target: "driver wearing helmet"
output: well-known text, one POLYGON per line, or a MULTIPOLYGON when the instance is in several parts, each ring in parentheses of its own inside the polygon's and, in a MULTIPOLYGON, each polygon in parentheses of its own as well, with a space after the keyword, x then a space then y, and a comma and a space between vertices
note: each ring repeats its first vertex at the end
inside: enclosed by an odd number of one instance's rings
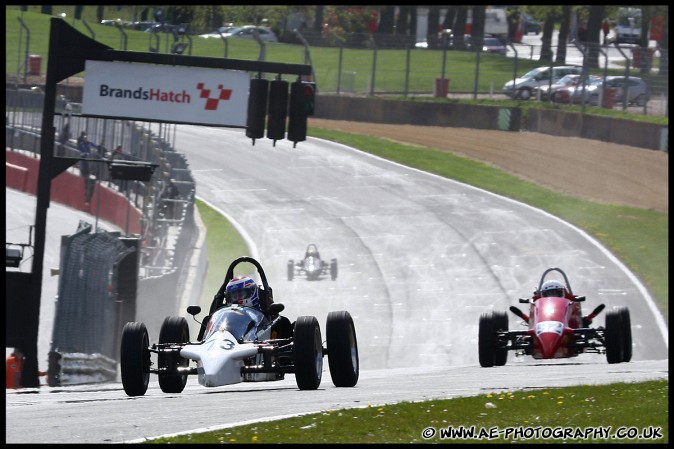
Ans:
POLYGON ((243 306, 252 307, 261 311, 259 293, 259 288, 253 279, 248 276, 238 276, 233 278, 232 278, 226 286, 226 299, 228 304, 237 304, 243 306))
POLYGON ((555 280, 547 281, 542 285, 540 295, 541 293, 541 297, 565 297, 565 289, 564 285, 560 282, 555 280))

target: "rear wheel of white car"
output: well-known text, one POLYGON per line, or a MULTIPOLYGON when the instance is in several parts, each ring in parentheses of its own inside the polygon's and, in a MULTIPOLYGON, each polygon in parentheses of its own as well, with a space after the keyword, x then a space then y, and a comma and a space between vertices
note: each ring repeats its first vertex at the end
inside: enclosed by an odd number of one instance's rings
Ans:
POLYGON ((646 105, 647 101, 646 95, 644 94, 640 94, 634 101, 637 106, 642 107, 646 105))
POLYGON ((494 312, 495 334, 495 349, 494 354, 495 360, 494 364, 497 366, 504 366, 507 361, 508 350, 504 346, 503 348, 499 347, 499 344, 496 332, 500 331, 507 332, 508 330, 508 317, 505 311, 501 311, 499 312, 494 312))
POLYGON ((616 310, 612 310, 606 313, 604 334, 607 360, 609 364, 619 363, 623 361, 624 357, 624 350, 623 327, 620 311, 616 310))
POLYGON ((330 270, 331 278, 333 281, 336 280, 338 274, 338 270, 337 259, 332 259, 330 265, 330 270))
MULTIPOLYGON (((189 329, 187 321, 184 317, 166 317, 160 328, 159 343, 185 343, 189 342, 189 329)), ((166 393, 181 393, 186 385, 188 374, 163 374, 161 371, 158 375, 158 379, 161 390, 166 393)), ((158 353, 158 364, 160 371, 167 370, 173 373, 179 368, 187 368, 189 364, 189 360, 180 356, 178 351, 158 353)))
POLYGON ((137 322, 128 322, 124 327, 122 333, 120 359, 120 364, 121 376, 123 387, 127 395, 132 396, 143 396, 148 389, 150 370, 150 362, 149 339, 146 327, 143 323, 137 322))
POLYGON ((337 311, 328 313, 326 327, 327 347, 329 367, 333 383, 337 387, 352 387, 356 385, 359 375, 359 359, 357 341, 354 323, 348 311, 337 311))
POLYGON ((296 320, 293 341, 293 351, 295 362, 295 373, 297 385, 300 390, 316 390, 320 384, 322 376, 323 355, 322 342, 319 323, 315 317, 311 316, 301 316, 296 320))
POLYGON ((495 329, 496 325, 493 313, 484 313, 480 315, 479 324, 478 347, 479 364, 483 367, 493 367, 495 363, 495 329))
POLYGON ((294 263, 292 259, 290 259, 287 263, 287 275, 288 281, 292 281, 294 276, 294 263))
POLYGON ((622 331, 623 347, 623 362, 630 362, 632 355, 632 343, 631 324, 631 320, 629 311, 627 307, 622 306, 617 309, 619 311, 621 318, 622 331))

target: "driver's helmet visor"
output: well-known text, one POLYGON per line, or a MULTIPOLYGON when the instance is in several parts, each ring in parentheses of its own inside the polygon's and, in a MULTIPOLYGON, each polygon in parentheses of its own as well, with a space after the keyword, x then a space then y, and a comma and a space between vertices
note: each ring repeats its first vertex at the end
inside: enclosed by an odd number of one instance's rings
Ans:
POLYGON ((231 302, 235 303, 239 303, 246 300, 252 297, 255 291, 255 285, 229 291, 229 295, 231 302))
POLYGON ((564 296, 564 292, 562 288, 552 288, 543 291, 542 294, 543 297, 562 297, 564 296))

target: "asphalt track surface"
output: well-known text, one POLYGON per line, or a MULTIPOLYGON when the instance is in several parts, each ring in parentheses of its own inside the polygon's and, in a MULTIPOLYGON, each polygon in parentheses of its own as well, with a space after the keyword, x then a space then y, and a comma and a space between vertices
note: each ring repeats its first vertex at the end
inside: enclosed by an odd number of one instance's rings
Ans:
MULTIPOLYGON (((323 381, 318 391, 298 391, 292 374, 277 382, 242 384, 206 389, 190 378, 183 394, 162 394, 153 374, 147 396, 129 399, 118 384, 24 390, 7 393, 7 442, 91 443, 133 441, 164 435, 324 410, 415 400, 471 395, 493 391, 668 378, 668 331, 645 288, 617 259, 582 231, 536 209, 478 189, 385 161, 337 144, 310 138, 294 147, 287 141, 258 140, 254 146, 241 130, 180 125, 176 136, 175 149, 186 154, 197 183, 197 196, 228 216, 253 244, 250 255, 261 261, 277 301, 287 306, 283 314, 294 320, 301 315, 317 316, 323 332, 328 311, 348 310, 355 321, 362 373, 358 384, 353 390, 333 387, 325 360, 323 381), (544 269, 555 266, 566 270, 574 293, 587 296, 583 309, 587 313, 602 302, 609 308, 626 305, 631 311, 634 347, 632 363, 609 365, 603 355, 585 354, 573 359, 542 362, 510 354, 506 367, 480 369, 477 359, 478 315, 488 310, 505 310, 533 292, 544 269), (286 261, 301 258, 308 243, 316 243, 323 259, 338 259, 338 278, 310 281, 300 278, 286 280, 286 261)), ((519 321, 510 313, 510 329, 519 329, 519 321)), ((604 325, 601 314, 593 325, 604 325)))

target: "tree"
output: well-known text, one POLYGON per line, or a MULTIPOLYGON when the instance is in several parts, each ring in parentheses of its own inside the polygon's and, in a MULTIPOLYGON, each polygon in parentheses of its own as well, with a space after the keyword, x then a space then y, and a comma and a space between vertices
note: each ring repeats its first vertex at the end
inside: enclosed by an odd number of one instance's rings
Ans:
POLYGON ((566 65, 566 54, 568 37, 570 25, 571 15, 571 5, 562 5, 561 18, 560 28, 558 36, 558 45, 557 52, 555 60, 555 64, 560 65, 566 65))
POLYGON ((457 11, 457 7, 453 6, 448 6, 447 9, 443 23, 443 29, 446 30, 451 30, 453 31, 455 19, 456 19, 457 11))
POLYGON ((586 51, 586 65, 590 68, 599 68, 599 49, 601 45, 601 25, 605 16, 604 5, 593 5, 595 4, 589 6, 589 13, 586 32, 587 32, 585 45, 586 51))
POLYGON ((428 48, 438 48, 438 25, 440 21, 440 7, 436 6, 429 6, 429 12, 427 18, 427 33, 426 37, 428 48))
POLYGON ((380 19, 378 28, 376 33, 387 34, 392 34, 394 30, 395 10, 395 6, 386 5, 381 8, 380 13, 380 19))
POLYGON ((467 13, 468 10, 466 6, 456 6, 456 17, 452 33, 454 37, 454 45, 456 49, 461 50, 465 50, 465 43, 463 37, 466 33, 466 29, 467 13))
POLYGON ((412 5, 410 8, 409 34, 409 35, 414 36, 416 41, 417 29, 417 17, 418 13, 416 5, 412 5))
POLYGON ((554 28, 555 22, 554 16, 549 14, 544 17, 542 36, 541 39, 542 43, 539 61, 549 63, 552 61, 552 36, 554 28))
POLYGON ((399 11, 396 23, 396 28, 395 32, 399 35, 407 35, 409 28, 409 17, 410 7, 403 5, 399 7, 399 11))
POLYGON ((486 5, 476 5, 478 6, 473 6, 472 13, 471 40, 474 47, 478 48, 482 48, 483 44, 484 36, 485 21, 486 9, 486 5))
POLYGON ((317 5, 315 10, 314 25, 313 30, 317 32, 321 32, 323 30, 324 14, 324 5, 317 5))

